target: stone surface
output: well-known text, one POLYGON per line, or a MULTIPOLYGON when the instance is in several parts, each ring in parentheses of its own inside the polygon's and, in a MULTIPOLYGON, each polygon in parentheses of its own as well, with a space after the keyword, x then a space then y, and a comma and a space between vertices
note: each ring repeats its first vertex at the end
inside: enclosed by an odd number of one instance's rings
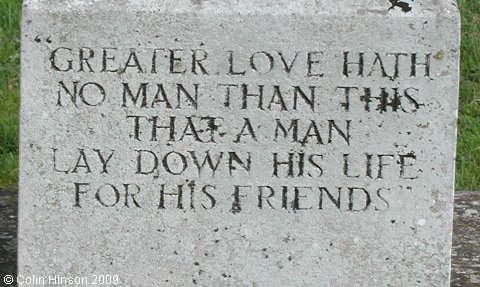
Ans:
POLYGON ((453 1, 340 1, 195 1, 60 1, 25 1, 22 23, 22 78, 20 195, 19 202, 19 274, 56 275, 67 278, 105 279, 122 286, 449 286, 450 265, 453 205, 454 160, 458 86, 459 24, 457 7, 453 1))
MULTIPOLYGON (((480 259, 480 242, 476 235, 480 233, 480 201, 480 192, 456 192, 455 197, 454 220, 452 271, 451 287, 475 287, 479 285, 480 271, 480 266, 478 263, 480 259)), ((17 258, 17 190, 0 190, 0 229, 2 233, 0 240, 0 279, 7 275, 16 274, 17 258)))

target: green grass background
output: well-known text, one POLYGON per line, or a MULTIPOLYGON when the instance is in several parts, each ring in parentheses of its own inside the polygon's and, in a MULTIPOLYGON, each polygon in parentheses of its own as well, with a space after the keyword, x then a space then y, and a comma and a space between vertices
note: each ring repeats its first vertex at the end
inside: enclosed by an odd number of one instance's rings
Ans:
POLYGON ((20 58, 19 51, 20 38, 19 25, 21 2, 20 0, 0 0, 0 187, 13 187, 17 185, 18 163, 18 119, 19 97, 19 62, 20 58))
POLYGON ((459 4, 462 18, 461 71, 460 96, 458 136, 456 169, 457 167, 456 182, 456 186, 458 190, 474 190, 478 191, 480 188, 480 0, 460 0, 459 4))
MULTIPOLYGON (((462 67, 460 95, 459 121, 457 159, 457 177, 456 186, 458 190, 479 190, 480 186, 480 0, 459 0, 462 18, 462 55, 461 59, 462 67)), ((0 188, 13 187, 17 186, 18 160, 18 132, 19 84, 19 45, 20 40, 19 25, 21 5, 21 0, 0 0, 0 188)))

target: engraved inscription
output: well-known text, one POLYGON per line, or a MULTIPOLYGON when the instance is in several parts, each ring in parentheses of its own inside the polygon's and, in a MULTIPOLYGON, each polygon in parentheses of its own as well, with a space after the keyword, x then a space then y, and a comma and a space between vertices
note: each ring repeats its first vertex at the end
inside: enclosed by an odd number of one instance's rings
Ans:
MULTIPOLYGON (((104 208, 149 209, 159 212, 225 210, 237 215, 248 209, 260 212, 336 212, 344 213, 383 212, 392 206, 391 196, 400 192, 413 192, 411 184, 422 176, 421 164, 426 160, 417 152, 388 139, 380 146, 370 146, 367 139, 371 133, 381 132, 385 118, 392 117, 401 119, 412 118, 428 108, 423 90, 415 83, 435 81, 434 52, 321 50, 269 50, 243 51, 227 50, 216 54, 204 44, 199 47, 192 46, 136 49, 111 47, 62 46, 51 48, 47 56, 49 71, 56 75, 55 90, 48 100, 58 113, 80 110, 91 113, 106 106, 111 108, 113 115, 102 115, 103 119, 98 125, 120 125, 122 129, 118 135, 119 146, 78 146, 74 148, 51 146, 51 169, 68 180, 65 188, 71 195, 70 207, 79 208, 104 208), (273 75, 284 77, 285 81, 272 81, 273 75), (330 77, 341 79, 334 83, 330 77), (396 184, 388 184, 391 178, 396 184)), ((90 128, 93 137, 98 136, 95 128, 90 128)))

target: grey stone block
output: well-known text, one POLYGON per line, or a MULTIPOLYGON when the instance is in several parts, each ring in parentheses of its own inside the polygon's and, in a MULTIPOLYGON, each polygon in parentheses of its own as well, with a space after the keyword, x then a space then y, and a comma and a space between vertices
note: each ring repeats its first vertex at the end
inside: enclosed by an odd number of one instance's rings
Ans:
POLYGON ((19 223, 19 274, 71 278, 115 280, 112 285, 132 286, 449 286, 450 269, 459 61, 459 15, 454 1, 315 1, 112 1, 25 1, 22 22, 22 79, 19 223))

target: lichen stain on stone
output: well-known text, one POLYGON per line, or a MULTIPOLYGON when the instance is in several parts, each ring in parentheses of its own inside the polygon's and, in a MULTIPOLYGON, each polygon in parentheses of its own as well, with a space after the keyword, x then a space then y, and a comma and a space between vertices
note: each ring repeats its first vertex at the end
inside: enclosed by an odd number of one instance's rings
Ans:
POLYGON ((182 66, 182 64, 178 62, 177 61, 174 65, 176 70, 179 71, 177 70, 181 70, 182 66))
POLYGON ((398 7, 405 13, 407 13, 411 11, 412 9, 408 3, 398 0, 389 0, 392 6, 389 9, 389 11, 395 9, 393 8, 398 7))
POLYGON ((191 0, 191 3, 197 8, 202 8, 203 0, 191 0))
POLYGON ((430 208, 430 211, 433 213, 437 213, 442 212, 445 208, 446 203, 441 200, 440 198, 440 194, 438 190, 433 190, 431 194, 432 200, 433 200, 433 204, 430 208))
POLYGON ((78 273, 78 266, 76 264, 72 264, 68 269, 69 273, 74 274, 78 273))
POLYGON ((433 56, 434 59, 439 60, 443 60, 444 58, 444 54, 443 50, 439 51, 433 56))

